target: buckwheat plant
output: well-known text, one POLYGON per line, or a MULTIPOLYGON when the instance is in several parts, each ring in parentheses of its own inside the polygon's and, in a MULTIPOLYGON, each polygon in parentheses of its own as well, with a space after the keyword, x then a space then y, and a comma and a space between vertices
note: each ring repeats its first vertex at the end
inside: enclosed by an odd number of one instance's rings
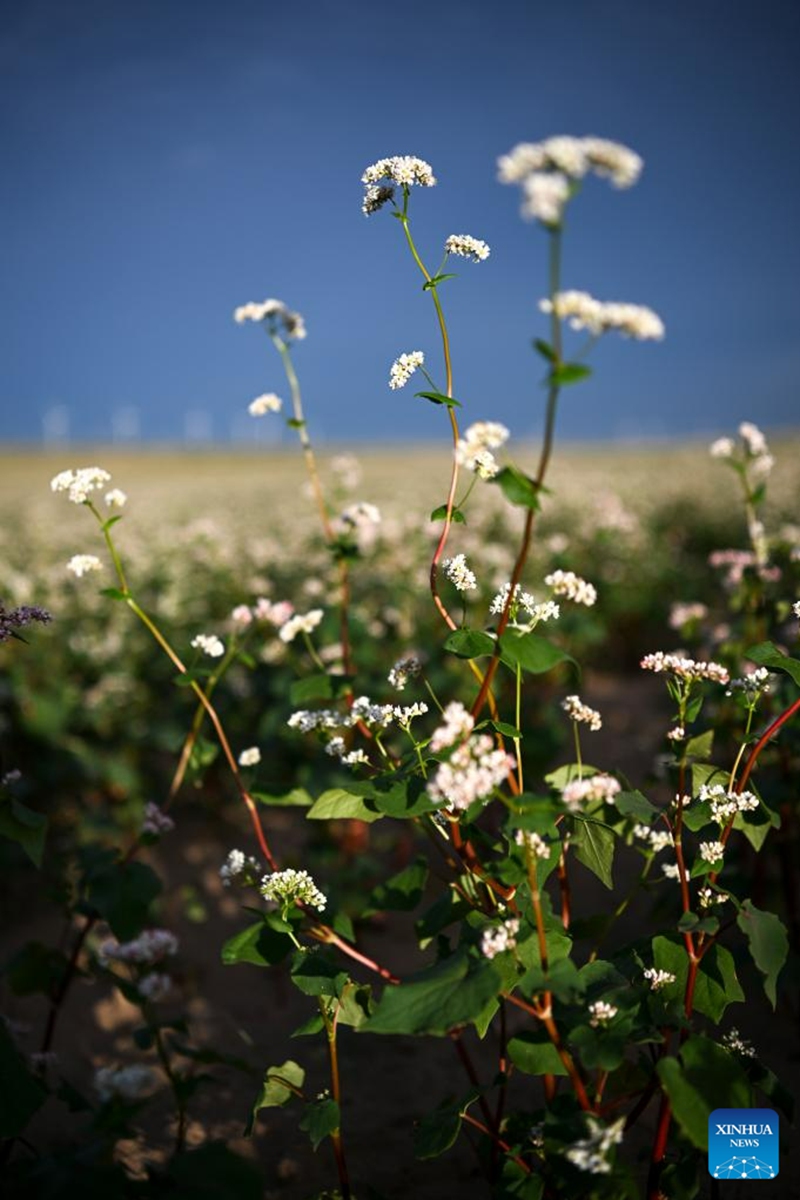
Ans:
MULTIPOLYGON (((312 444, 293 353, 306 334, 304 318, 276 298, 240 306, 233 319, 263 328, 280 357, 328 570, 282 600, 254 594, 227 613, 210 612, 177 643, 128 575, 117 535, 126 498, 101 467, 64 470, 52 488, 88 511, 104 544, 104 558, 81 552, 70 563, 75 589, 116 578, 103 595, 130 610, 172 667, 188 725, 166 796, 150 798, 137 838, 126 848, 81 846, 73 875, 68 950, 53 959, 28 949, 15 966, 21 991, 32 974, 45 972, 49 1010, 40 1053, 51 1053, 63 1001, 79 973, 112 983, 143 1016, 135 1043, 150 1062, 102 1065, 95 1122, 119 1139, 160 1082, 170 1086, 175 1114, 174 1179, 184 1178, 189 1100, 205 1079, 195 1064, 246 1070, 254 1066, 188 1043, 183 1017, 160 1014, 180 988, 178 939, 154 919, 161 882, 140 853, 179 831, 187 777, 204 787, 201 730, 210 724, 231 791, 242 801, 243 828, 218 871, 227 899, 241 897, 243 927, 222 946, 222 961, 278 969, 296 990, 297 1038, 322 1037, 328 1082, 322 1093, 313 1082, 314 1054, 256 1066, 261 1081, 241 1122, 255 1136, 265 1109, 294 1106, 314 1148, 329 1141, 339 1197, 366 1194, 373 1157, 343 1103, 361 1085, 348 1061, 348 1036, 374 1037, 376 1065, 386 1037, 441 1038, 453 1045, 455 1075, 426 1112, 410 1114, 419 1159, 433 1159, 468 1133, 493 1196, 524 1198, 694 1197, 706 1172, 707 1117, 715 1107, 790 1106, 782 1084, 724 1016, 758 982, 774 1008, 789 940, 752 858, 770 855, 797 784, 798 748, 791 721, 799 709, 797 555, 766 528, 765 490, 772 459, 762 433, 751 423, 713 445, 712 456, 735 471, 742 488, 745 546, 712 554, 710 569, 723 569, 724 611, 677 594, 669 638, 685 644, 651 649, 641 660, 644 684, 669 707, 653 778, 630 781, 602 751, 610 718, 583 698, 573 631, 605 606, 602 582, 586 579, 560 543, 559 564, 547 570, 536 544, 545 510, 558 504, 546 488, 562 391, 591 378, 591 350, 608 334, 630 339, 632 354, 664 337, 664 324, 651 307, 595 297, 561 283, 568 224, 589 198, 593 175, 621 192, 635 185, 644 164, 634 150, 598 137, 559 136, 517 146, 498 161, 499 179, 522 189, 522 213, 548 258, 535 349, 544 387, 542 440, 533 463, 491 412, 468 413, 453 358, 444 302, 449 288, 478 282, 491 247, 472 233, 453 233, 430 251, 423 246, 425 191, 439 184, 429 163, 412 155, 385 157, 364 169, 362 208, 377 256, 387 227, 403 241, 436 332, 432 347, 411 350, 402 330, 383 381, 388 403, 408 404, 408 391, 439 408, 451 456, 424 568, 432 625, 404 629, 405 646, 373 644, 365 601, 352 599, 367 554, 380 552, 381 513, 368 498, 340 505, 336 483, 326 490, 312 444), (284 795, 255 789, 270 766, 256 713, 232 742, 217 692, 254 664, 254 651, 266 638, 299 677, 271 703, 299 783, 284 795), (367 886, 297 852, 297 833, 282 847, 287 813, 302 813, 341 844, 345 824, 366 858, 372 825, 392 831, 402 870, 367 886), (363 934, 388 913, 409 925, 404 971, 363 948, 363 934), (493 546, 469 533, 499 501, 513 510, 517 541, 500 574, 493 546), (542 767, 544 711, 571 751, 542 767), (285 810, 272 833, 272 805, 285 810)), ((280 396, 268 391, 248 404, 253 420, 283 420, 280 396)), ((47 1091, 41 1068, 28 1107, 33 1115, 47 1091)), ((9 631, 44 616, 4 614, 9 631)), ((788 839, 777 844, 790 896, 788 839)), ((31 1079, 16 1051, 7 1052, 17 1077, 31 1079)))

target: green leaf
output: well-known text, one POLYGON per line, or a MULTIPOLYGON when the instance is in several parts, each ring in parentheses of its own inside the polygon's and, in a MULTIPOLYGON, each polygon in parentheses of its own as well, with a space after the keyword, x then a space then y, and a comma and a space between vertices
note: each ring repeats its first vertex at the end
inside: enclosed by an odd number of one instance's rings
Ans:
POLYGON ((774 914, 757 909, 749 899, 742 904, 737 917, 737 923, 747 939, 751 955, 756 966, 764 976, 764 986, 765 992, 774 1009, 776 1005, 776 988, 777 978, 786 960, 788 953, 788 940, 786 931, 780 919, 774 914))
POLYGON ((656 1069, 672 1106, 674 1117, 692 1143, 705 1152, 708 1147, 708 1120, 711 1113, 722 1105, 733 1108, 745 1108, 751 1105, 751 1089, 743 1070, 731 1054, 708 1038, 695 1036, 688 1039, 681 1048, 679 1059, 671 1057, 662 1059, 656 1069))
POLYGON ((306 423, 304 419, 290 418, 286 420, 286 424, 289 428, 298 429, 305 427, 306 423))
POLYGON ((517 631, 507 629, 500 639, 500 655, 503 662, 514 670, 519 665, 525 671, 532 674, 541 674, 547 672, 560 663, 567 662, 577 665, 572 657, 545 638, 533 633, 525 633, 521 634, 517 631))
POLYGON ((446 1035, 452 1028, 475 1020, 488 1002, 499 990, 499 977, 489 961, 475 963, 462 951, 458 951, 452 956, 421 972, 398 986, 386 988, 374 1013, 362 1028, 375 1033, 393 1033, 446 1035))
POLYGON ((355 781, 349 785, 349 791, 370 801, 378 811, 386 815, 400 819, 415 817, 428 812, 437 811, 438 805, 431 800, 426 791, 424 781, 417 777, 403 778, 397 773, 385 776, 379 776, 371 780, 355 781))
POLYGON ((577 363, 563 363, 552 370, 548 378, 548 384, 556 386, 564 386, 576 383, 592 375, 592 369, 585 364, 577 363))
POLYGON ((506 738, 517 739, 521 739, 523 735, 520 729, 506 722, 490 720, 485 723, 486 727, 491 729, 506 738))
POLYGON ((566 1075, 567 1071, 562 1062, 555 1048, 544 1030, 522 1031, 508 1042, 508 1052, 513 1063, 526 1074, 535 1075, 551 1074, 556 1075, 566 1075))
MULTIPOLYGON (((263 1179, 261 1173, 254 1165, 232 1151, 221 1142, 208 1142, 195 1150, 176 1154, 167 1166, 167 1179, 163 1191, 159 1187, 157 1194, 162 1195, 190 1197, 194 1200, 218 1200, 221 1196, 237 1200, 263 1200, 263 1179)), ((143 1184, 144 1195, 155 1195, 157 1190, 149 1184, 143 1184)), ((109 1198, 127 1193, 127 1187, 124 1192, 106 1189, 105 1193, 109 1198)), ((99 1197, 101 1192, 92 1190, 91 1197, 99 1197)))
MULTIPOLYGON (((693 998, 693 1008, 716 1023, 720 1021, 729 1004, 744 1001, 745 996, 737 977, 733 957, 725 947, 717 943, 702 958, 696 980, 693 998)), ((682 997, 685 993, 689 964, 684 944, 662 936, 651 939, 655 968, 669 971, 676 976, 676 983, 668 985, 665 993, 668 997, 682 997)))
POLYGON ((283 1106, 301 1089, 305 1078, 305 1070, 292 1060, 288 1060, 281 1065, 268 1068, 265 1074, 261 1089, 253 1105, 244 1133, 246 1137, 252 1136, 256 1115, 263 1108, 283 1106))
POLYGON ((364 1024, 374 1007, 370 985, 362 985, 358 986, 349 982, 342 991, 338 1009, 337 1022, 339 1026, 344 1025, 358 1029, 364 1024))
POLYGON ((253 792, 249 793, 260 803, 269 806, 292 807, 309 807, 313 804, 313 800, 309 793, 303 788, 294 788, 287 794, 279 796, 263 792, 253 792))
MULTIPOLYGON (((240 962, 258 966, 269 966, 280 962, 295 948, 295 944, 286 933, 275 927, 268 917, 255 923, 226 941, 222 947, 221 956, 224 965, 234 965, 240 962)), ((280 921, 276 913, 271 915, 276 918, 275 924, 280 921)))
POLYGON ((594 874, 609 889, 613 888, 612 867, 615 845, 615 835, 612 829, 600 822, 573 816, 575 831, 571 841, 575 857, 594 874))
POLYGON ((469 1107, 478 1097, 479 1093, 473 1090, 464 1101, 453 1103, 445 1103, 421 1120, 414 1131, 414 1149, 415 1157, 421 1160, 431 1159, 439 1156, 454 1144, 460 1131, 462 1117, 469 1107))
POLYGON ((295 986, 305 995, 314 996, 339 997, 349 981, 347 972, 338 967, 334 960, 323 950, 317 949, 308 951, 296 951, 291 968, 291 979, 295 986))
POLYGON ((124 601, 128 598, 127 594, 118 588, 109 587, 100 590, 100 594, 116 601, 124 601))
POLYGON ((446 273, 444 274, 436 275, 422 285, 422 290, 434 290, 439 283, 448 279, 457 277, 455 273, 446 273))
POLYGON ((579 778, 586 778, 601 773, 599 768, 586 763, 579 765, 575 763, 565 764, 546 775, 544 780, 555 790, 562 791, 571 780, 579 778))
POLYGON ((150 867, 138 862, 122 862, 116 861, 107 867, 91 873, 88 880, 88 902, 108 923, 114 935, 121 941, 127 941, 135 937, 147 924, 151 903, 162 890, 161 881, 150 867))
POLYGON ((787 656, 772 643, 767 641, 750 648, 745 652, 745 656, 758 665, 785 672, 790 675, 795 683, 800 687, 800 660, 787 656))
POLYGON ((122 516, 118 514, 110 517, 101 525, 101 530, 104 534, 111 529, 118 521, 122 520, 122 516))
POLYGON ((537 511, 540 507, 538 496, 539 491, 533 481, 525 473, 513 466, 506 466, 497 473, 491 481, 499 486, 511 504, 537 511))
POLYGON ((461 658, 472 659, 480 656, 493 654, 495 647, 495 639, 483 631, 464 629, 457 629, 450 633, 444 643, 444 649, 461 658))
MULTIPOLYGON (((432 511, 430 517, 430 521, 445 520, 447 513, 447 505, 440 505, 432 511)), ((453 523, 457 523, 466 524, 466 520, 462 511, 456 507, 451 510, 450 518, 453 523)))
POLYGON ((326 791, 318 798, 306 815, 308 820, 355 819, 370 823, 381 818, 382 814, 373 808, 368 806, 362 797, 344 789, 337 787, 326 791))
POLYGON ((419 856, 413 863, 384 883, 377 885, 370 896, 362 916, 366 916, 387 910, 408 912, 413 910, 419 903, 423 895, 429 872, 427 861, 419 856))
POLYGON ((686 748, 686 755, 693 760, 707 761, 709 759, 713 749, 714 733, 714 729, 710 729, 688 740, 686 748))
POLYGON ((554 363, 557 359, 556 353, 551 345, 546 341, 540 338, 535 338, 532 344, 539 354, 549 362, 554 363))
POLYGON ((613 799, 613 804, 617 811, 622 815, 634 817, 641 822, 650 822, 659 811, 639 790, 619 792, 613 799))
POLYGON ((48 1092, 44 1085, 29 1072, 15 1046, 5 1023, 0 1020, 0 1076, 2 1083, 0 1090, 0 1138, 13 1138, 22 1133, 30 1120, 47 1098, 48 1092))
POLYGON ((314 1101, 306 1106, 305 1114, 300 1122, 300 1128, 307 1132, 315 1150, 324 1139, 338 1131, 340 1124, 340 1113, 338 1103, 332 1099, 327 1098, 314 1101))
POLYGON ((15 995, 30 995, 35 994, 52 995, 53 991, 62 981, 68 964, 65 955, 60 951, 38 942, 31 942, 24 946, 10 961, 4 971, 11 989, 15 995))
POLYGON ((422 391, 415 393, 415 397, 425 398, 437 405, 443 405, 451 408, 456 407, 461 407, 460 402, 455 399, 437 391, 422 391))
POLYGON ((461 921, 471 910, 469 902, 460 897, 452 888, 448 888, 415 923, 415 932, 421 949, 425 949, 437 935, 450 925, 461 921))
POLYGON ((41 866, 48 822, 45 816, 27 807, 15 799, 0 804, 0 834, 17 843, 24 851, 37 868, 41 866))
POLYGON ((310 702, 328 700, 333 699, 333 688, 331 678, 326 674, 319 673, 294 681, 291 685, 289 691, 290 703, 294 706, 301 706, 310 702))

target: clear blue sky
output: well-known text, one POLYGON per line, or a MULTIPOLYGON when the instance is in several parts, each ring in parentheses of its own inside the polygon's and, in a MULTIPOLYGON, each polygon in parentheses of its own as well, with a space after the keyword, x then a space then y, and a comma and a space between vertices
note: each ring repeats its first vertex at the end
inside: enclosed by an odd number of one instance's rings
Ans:
POLYGON ((800 425, 800 237, 797 218, 800 177, 800 7, 795 0, 571 0, 567 3, 513 0, 314 0, 286 6, 261 0, 6 0, 0 32, 0 117, 3 145, 0 293, 2 437, 38 439, 45 411, 65 405, 74 437, 109 438, 113 412, 134 407, 147 438, 179 438, 189 409, 206 415, 216 439, 227 439, 257 393, 285 390, 277 358, 260 330, 231 321, 235 305, 275 295, 305 315, 310 335, 296 353, 311 424, 330 438, 437 437, 444 411, 387 386, 389 364, 400 352, 421 347, 436 362, 437 338, 430 304, 389 213, 362 216, 360 175, 367 163, 392 154, 415 154, 431 162, 440 184, 413 194, 412 216, 420 247, 434 261, 447 234, 466 231, 491 243, 486 264, 459 263, 459 278, 442 289, 454 341, 455 389, 469 419, 496 418, 523 435, 539 429, 543 399, 530 338, 545 331, 536 303, 544 291, 546 235, 518 218, 519 191, 496 182, 495 158, 518 142, 560 133, 606 136, 636 148, 647 164, 639 185, 623 193, 591 181, 571 208, 563 284, 656 308, 668 327, 663 344, 604 339, 593 379, 564 396, 559 431, 574 438, 725 432, 745 417, 769 427, 800 425))

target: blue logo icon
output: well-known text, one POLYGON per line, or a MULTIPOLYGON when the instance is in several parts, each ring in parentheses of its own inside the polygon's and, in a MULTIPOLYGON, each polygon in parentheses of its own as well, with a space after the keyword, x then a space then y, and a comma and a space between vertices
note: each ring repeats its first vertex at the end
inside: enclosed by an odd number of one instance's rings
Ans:
POLYGON ((744 1109, 723 1108, 714 1111, 709 1115, 708 1134, 708 1169, 711 1176, 720 1180, 764 1180, 773 1179, 779 1174, 779 1117, 773 1110, 752 1108, 744 1109))

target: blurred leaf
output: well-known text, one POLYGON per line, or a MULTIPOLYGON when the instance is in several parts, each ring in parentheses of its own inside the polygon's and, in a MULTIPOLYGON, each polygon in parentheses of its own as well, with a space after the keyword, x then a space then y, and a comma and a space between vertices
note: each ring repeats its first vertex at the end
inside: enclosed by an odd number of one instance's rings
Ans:
POLYGON ((620 792, 613 799, 614 808, 622 815, 635 817, 638 821, 651 822, 659 810, 638 790, 620 792))
POLYGON ((311 820, 356 819, 369 823, 380 819, 383 814, 368 806, 362 797, 342 788, 334 788, 326 791, 319 797, 306 814, 306 818, 311 820))
POLYGON ((250 793, 258 802, 268 806, 295 807, 310 807, 314 802, 309 793, 304 788, 295 788, 283 795, 275 795, 259 791, 250 793))
POLYGON ((422 1119, 417 1125, 414 1132, 414 1153, 416 1158, 422 1160, 438 1157, 454 1144, 460 1131, 462 1116, 480 1095, 477 1091, 472 1091, 464 1100, 454 1103, 445 1103, 422 1119))
POLYGON ((387 910, 411 912, 419 903, 424 892, 429 870, 427 861, 419 856, 413 863, 384 883, 378 884, 373 890, 362 915, 366 916, 387 910))
POLYGON ((552 363, 556 361, 556 355, 552 346, 546 341, 540 338, 536 338, 532 343, 537 352, 548 361, 552 363))
POLYGON ((457 629, 450 633, 444 643, 444 649, 462 658, 471 659, 484 655, 490 655, 494 652, 495 640, 483 631, 464 629, 457 629))
POLYGON ((714 737, 714 729, 709 729, 689 740, 686 747, 686 752, 687 758, 707 761, 712 753, 714 737))
POLYGON ((403 778, 396 772, 390 775, 377 777, 371 780, 352 782, 348 790, 369 800, 378 810, 386 815, 397 818, 409 818, 437 810, 438 805, 431 800, 425 788, 425 782, 418 777, 403 778))
POLYGON ((745 650, 745 656, 760 666, 782 671, 790 675, 795 683, 800 687, 800 660, 787 656, 772 643, 767 641, 745 650))
POLYGON ((774 1009, 776 1005, 776 990, 777 978, 788 956, 788 940, 786 931, 781 921, 775 914, 760 910, 754 906, 751 900, 745 900, 740 909, 737 918, 737 923, 747 939, 751 955, 756 966, 764 976, 764 986, 765 992, 774 1009))
POLYGON ((147 925, 152 902, 162 891, 161 881, 150 867, 142 863, 132 862, 115 862, 110 866, 91 874, 87 880, 88 902, 107 922, 115 936, 121 941, 131 940, 147 925))
POLYGON ((448 279, 457 277, 455 273, 443 273, 435 276, 425 282, 422 286, 422 290, 434 290, 439 283, 448 279))
POLYGON ((21 1134, 33 1116, 43 1104, 48 1094, 46 1087, 27 1069, 13 1042, 5 1023, 0 1020, 0 1078, 2 1082, 0 1089, 0 1138, 13 1138, 21 1134))
POLYGON ((577 363, 563 363, 552 370, 548 378, 548 384, 558 386, 565 386, 577 383, 588 377, 592 374, 592 369, 585 364, 577 363))
POLYGON ((61 951, 38 942, 31 942, 24 946, 10 961, 4 971, 11 989, 16 995, 30 995, 39 993, 50 996, 63 978, 68 964, 67 959, 61 951))
POLYGON ((48 822, 45 816, 30 809, 14 798, 0 804, 0 834, 20 845, 37 868, 41 866, 48 822))
POLYGON ((333 699, 333 688, 330 676, 321 673, 296 680, 290 685, 289 696, 292 706, 301 706, 312 701, 329 700, 333 699))

